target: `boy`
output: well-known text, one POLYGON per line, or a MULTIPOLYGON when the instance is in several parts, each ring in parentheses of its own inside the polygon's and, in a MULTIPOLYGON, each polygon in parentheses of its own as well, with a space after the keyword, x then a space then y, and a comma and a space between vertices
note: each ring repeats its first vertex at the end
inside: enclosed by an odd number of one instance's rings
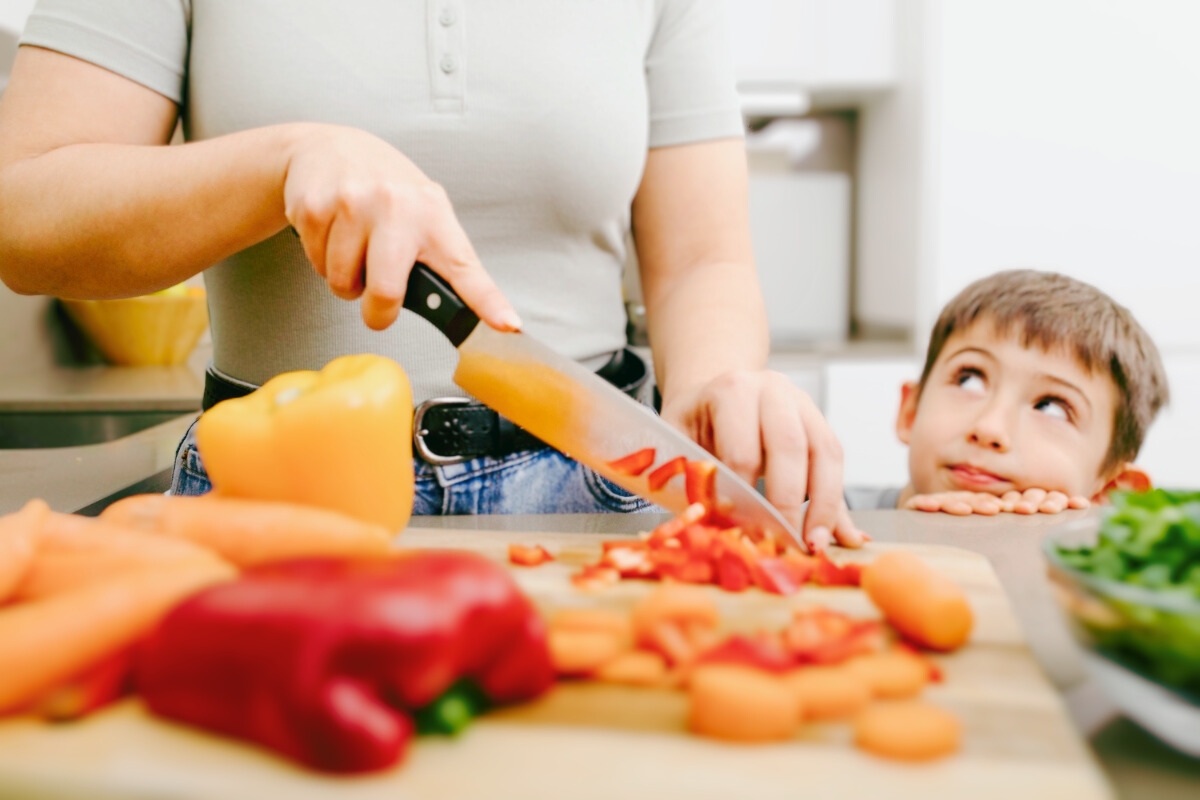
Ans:
POLYGON ((944 308, 933 330, 920 382, 903 384, 896 428, 900 440, 909 446, 910 483, 903 489, 868 495, 852 489, 847 493, 851 508, 884 507, 948 512, 953 514, 1054 513, 1099 501, 1111 488, 1148 488, 1147 477, 1132 465, 1149 426, 1168 398, 1167 380, 1156 346, 1127 310, 1092 286, 1062 275, 1031 270, 1002 271, 969 285, 944 308))

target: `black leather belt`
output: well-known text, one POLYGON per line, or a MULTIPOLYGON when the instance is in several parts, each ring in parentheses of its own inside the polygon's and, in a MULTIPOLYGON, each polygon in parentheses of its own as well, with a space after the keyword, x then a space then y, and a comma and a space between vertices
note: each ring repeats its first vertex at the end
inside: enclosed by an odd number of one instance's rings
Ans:
MULTIPOLYGON (((414 446, 417 453, 428 462, 440 465, 452 464, 483 456, 502 457, 515 452, 539 449, 546 446, 542 441, 489 408, 466 398, 456 397, 443 397, 426 400, 417 407, 414 418, 414 446)), ((617 351, 596 374, 634 398, 647 379, 647 367, 639 355, 627 349, 617 351)), ((247 395, 258 387, 229 380, 210 367, 206 373, 202 408, 206 411, 218 402, 247 395)))

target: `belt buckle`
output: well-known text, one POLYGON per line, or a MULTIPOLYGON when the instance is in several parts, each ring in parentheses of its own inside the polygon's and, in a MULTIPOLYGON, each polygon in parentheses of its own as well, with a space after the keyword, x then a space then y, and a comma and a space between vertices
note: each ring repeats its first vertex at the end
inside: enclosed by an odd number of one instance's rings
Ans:
POLYGON ((426 461, 437 466, 446 466, 466 462, 470 457, 461 455, 455 456, 446 456, 432 452, 424 441, 424 436, 428 435, 430 431, 424 427, 424 418, 428 410, 436 406, 457 405, 471 405, 473 401, 463 397, 434 397, 419 404, 415 411, 413 423, 413 442, 418 454, 426 461))

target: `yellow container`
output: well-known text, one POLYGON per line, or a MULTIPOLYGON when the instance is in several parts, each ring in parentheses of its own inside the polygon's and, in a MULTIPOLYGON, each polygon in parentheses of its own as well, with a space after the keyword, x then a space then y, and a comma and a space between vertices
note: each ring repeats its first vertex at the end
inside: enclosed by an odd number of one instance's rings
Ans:
POLYGON ((155 294, 125 299, 103 300, 61 300, 71 318, 90 338, 107 360, 114 364, 126 366, 175 365, 185 362, 209 324, 204 288, 188 287, 186 292, 155 294))

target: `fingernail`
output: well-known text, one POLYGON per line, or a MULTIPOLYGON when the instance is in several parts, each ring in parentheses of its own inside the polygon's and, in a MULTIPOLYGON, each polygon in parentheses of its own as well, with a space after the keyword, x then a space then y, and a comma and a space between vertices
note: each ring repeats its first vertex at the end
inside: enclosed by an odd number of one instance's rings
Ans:
POLYGON ((827 527, 819 526, 814 528, 810 531, 809 540, 810 547, 816 552, 820 552, 826 549, 832 540, 832 536, 830 531, 827 527))
POLYGON ((499 321, 504 328, 511 331, 518 331, 522 329, 522 324, 521 320, 515 311, 510 308, 500 313, 499 317, 499 321))

